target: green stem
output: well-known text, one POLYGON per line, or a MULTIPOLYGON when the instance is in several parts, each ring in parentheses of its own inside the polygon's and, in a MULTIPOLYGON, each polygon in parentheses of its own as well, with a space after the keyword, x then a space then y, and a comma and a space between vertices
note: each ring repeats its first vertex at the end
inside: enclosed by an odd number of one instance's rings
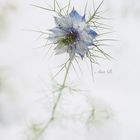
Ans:
POLYGON ((51 116, 47 123, 42 129, 39 133, 37 137, 36 136, 36 140, 38 140, 40 137, 50 125, 54 119, 55 113, 59 102, 63 94, 62 94, 65 87, 66 82, 70 68, 71 64, 72 64, 72 60, 69 60, 68 66, 66 70, 65 76, 63 81, 62 86, 59 93, 55 103, 53 107, 51 116))
POLYGON ((66 72, 63 82, 62 86, 56 101, 53 107, 51 119, 52 121, 54 118, 55 112, 58 104, 61 98, 63 91, 63 90, 65 87, 66 82, 69 70, 72 63, 71 60, 70 61, 66 70, 66 72))

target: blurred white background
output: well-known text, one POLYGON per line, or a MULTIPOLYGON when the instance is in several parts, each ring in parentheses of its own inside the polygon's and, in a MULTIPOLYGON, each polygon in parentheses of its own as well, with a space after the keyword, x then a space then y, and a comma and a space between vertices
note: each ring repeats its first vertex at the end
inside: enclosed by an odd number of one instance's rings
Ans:
MULTIPOLYGON (((52 62, 57 64, 59 63, 54 57, 52 61, 48 62, 49 58, 46 54, 46 49, 39 49, 38 47, 43 44, 41 38, 38 38, 39 33, 24 31, 29 29, 34 30, 45 30, 53 27, 54 22, 52 16, 49 12, 30 6, 30 4, 45 5, 45 0, 0 0, 0 140, 21 140, 24 136, 24 130, 30 121, 39 121, 45 119, 47 111, 43 105, 42 101, 44 89, 47 93, 47 89, 41 79, 49 83, 50 64, 52 62)), ((94 96, 110 105, 114 113, 114 120, 99 126, 95 125, 92 130, 89 131, 85 134, 81 128, 74 128, 72 130, 54 127, 49 133, 50 140, 58 140, 69 139, 78 140, 76 139, 85 140, 140 140, 140 107, 140 67, 139 63, 140 57, 139 53, 140 51, 139 43, 140 31, 139 25, 140 25, 140 0, 105 0, 104 5, 105 8, 110 10, 105 14, 113 19, 108 21, 108 24, 112 25, 115 31, 114 35, 119 41, 115 42, 113 45, 106 48, 109 53, 117 59, 112 61, 104 60, 100 61, 100 66, 95 66, 94 72, 95 78, 94 84, 87 79, 92 76, 89 72, 87 78, 85 78, 86 86, 90 89, 94 96), (109 73, 105 72, 108 70, 112 71, 109 73), (102 73, 101 71, 106 71, 102 73)), ((85 5, 86 0, 71 0, 77 10, 81 11, 85 5)), ((90 1, 88 7, 92 8, 92 0, 90 1)), ((52 4, 51 0, 46 0, 47 3, 52 4)), ((95 7, 97 7, 99 1, 95 2, 95 7)), ((59 1, 63 4, 63 0, 59 1)))

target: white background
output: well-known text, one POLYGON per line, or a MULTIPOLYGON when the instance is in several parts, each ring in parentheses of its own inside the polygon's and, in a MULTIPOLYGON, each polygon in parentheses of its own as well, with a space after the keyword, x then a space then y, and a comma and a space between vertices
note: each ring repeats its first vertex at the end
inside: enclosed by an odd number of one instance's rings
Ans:
MULTIPOLYGON (((54 23, 52 15, 46 11, 32 7, 30 4, 44 5, 45 1, 36 0, 9 0, 0 0, 0 22, 5 21, 4 25, 0 29, 0 140, 21 140, 24 136, 24 129, 29 122, 33 120, 38 121, 45 118, 45 110, 42 104, 42 96, 41 92, 47 92, 44 84, 41 79, 49 83, 49 76, 50 70, 48 61, 50 58, 46 54, 46 49, 36 49, 41 45, 43 40, 39 37, 38 39, 39 33, 24 31, 28 29, 39 30, 44 30, 53 27, 54 23), (9 4, 16 6, 14 10, 8 10, 4 13, 1 8, 9 4), (1 18, 1 13, 5 14, 5 19, 1 18)), ((93 96, 105 102, 110 105, 114 113, 114 117, 113 121, 101 125, 97 125, 91 130, 85 134, 81 129, 72 130, 54 127, 49 134, 50 140, 58 140, 69 139, 78 140, 76 139, 85 140, 131 140, 140 140, 140 108, 139 110, 140 102, 140 68, 139 64, 140 54, 139 56, 140 49, 139 45, 140 29, 139 27, 140 23, 140 4, 139 0, 106 0, 104 3, 104 7, 109 10, 106 15, 112 19, 107 22, 112 25, 115 31, 114 35, 118 41, 113 45, 106 48, 112 56, 116 58, 116 60, 100 60, 100 66, 95 66, 95 71, 94 83, 90 80, 91 72, 86 73, 88 78, 85 78, 86 86, 90 89, 93 96), (104 73, 102 74, 98 71, 105 71, 111 69, 111 73, 104 73)), ((87 1, 82 0, 76 1, 77 0, 72 0, 73 6, 81 12, 87 1)), ((92 9, 93 2, 89 0, 89 10, 92 9)), ((59 63, 54 57, 51 63, 57 64, 59 63)), ((96 8, 99 2, 94 1, 96 8)), ((51 5, 54 1, 47 1, 51 5)), ((64 2, 61 0, 61 4, 64 2)))

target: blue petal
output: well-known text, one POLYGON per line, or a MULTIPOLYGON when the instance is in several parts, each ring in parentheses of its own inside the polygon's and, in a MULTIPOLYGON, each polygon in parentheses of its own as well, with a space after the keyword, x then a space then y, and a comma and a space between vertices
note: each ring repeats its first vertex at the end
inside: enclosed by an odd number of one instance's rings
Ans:
POLYGON ((66 32, 65 31, 61 29, 56 27, 57 28, 50 29, 49 31, 54 33, 56 36, 59 35, 66 35, 66 32))
POLYGON ((97 33, 95 31, 91 30, 89 30, 88 34, 92 36, 94 39, 97 35, 97 33))
POLYGON ((85 21, 85 13, 83 17, 82 15, 82 21, 85 21))
POLYGON ((68 30, 66 31, 71 32, 72 31, 73 32, 77 32, 77 30, 75 28, 71 27, 66 29, 68 30))
POLYGON ((62 26, 61 25, 57 17, 54 17, 55 22, 58 27, 62 26))
POLYGON ((81 52, 80 51, 76 49, 75 52, 77 54, 83 59, 85 54, 81 54, 81 52))
POLYGON ((88 47, 89 46, 93 46, 93 43, 88 41, 82 41, 81 40, 82 44, 83 42, 87 49, 88 47))
POLYGON ((81 16, 74 8, 69 15, 73 18, 79 21, 81 21, 85 20, 85 15, 83 16, 81 16))

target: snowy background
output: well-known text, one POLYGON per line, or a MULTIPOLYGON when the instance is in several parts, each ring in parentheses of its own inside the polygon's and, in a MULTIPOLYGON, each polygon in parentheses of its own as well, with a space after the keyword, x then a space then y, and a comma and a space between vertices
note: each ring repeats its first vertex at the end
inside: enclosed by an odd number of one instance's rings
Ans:
MULTIPOLYGON (((49 82, 49 77, 50 69, 48 61, 49 58, 46 54, 46 50, 37 48, 42 45, 42 39, 38 38, 40 34, 33 32, 28 32, 27 29, 45 30, 53 26, 53 17, 46 11, 32 7, 30 4, 44 5, 45 4, 45 0, 0 0, 0 140, 23 140, 26 134, 26 128, 31 122, 45 120, 47 109, 45 108, 44 93, 48 90, 45 84, 49 82)), ((140 23, 140 0, 105 0, 103 7, 110 10, 105 14, 113 19, 107 22, 112 25, 115 32, 114 35, 118 41, 113 45, 106 48, 108 51, 116 60, 109 61, 105 60, 100 61, 101 66, 95 66, 94 72, 95 74, 95 79, 94 83, 85 78, 87 85, 86 85, 91 91, 94 97, 108 104, 113 109, 113 119, 103 124, 95 124, 92 129, 86 132, 83 132, 82 128, 71 126, 72 129, 67 129, 57 125, 50 130, 48 135, 50 140, 66 140, 64 139, 73 140, 95 140, 140 140, 140 84, 140 68, 139 64, 140 54, 139 56, 140 49, 139 45, 140 29, 139 27, 140 23)), ((84 0, 71 0, 80 12, 87 2, 84 0)), ((58 64, 57 60, 54 58, 51 62, 58 64)), ((53 4, 51 0, 46 0, 46 3, 53 4)), ((89 7, 92 8, 92 1, 89 1, 89 7)), ((87 77, 91 76, 90 72, 87 77)), ((95 2, 95 8, 97 5, 95 0, 95 2)), ((59 3, 63 3, 63 0, 59 3)))

